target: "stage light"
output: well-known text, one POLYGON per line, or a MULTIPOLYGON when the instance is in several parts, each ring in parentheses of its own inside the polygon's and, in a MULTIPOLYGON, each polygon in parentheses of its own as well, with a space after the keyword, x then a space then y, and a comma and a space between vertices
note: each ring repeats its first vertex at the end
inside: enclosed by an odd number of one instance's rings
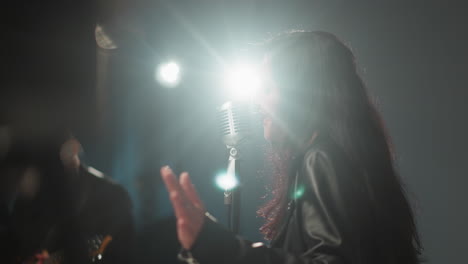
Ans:
POLYGON ((261 84, 261 75, 259 70, 255 66, 247 64, 239 64, 229 68, 226 73, 225 85, 228 89, 231 99, 236 100, 240 100, 244 101, 248 100, 252 100, 255 96, 261 84))
POLYGON ((216 177, 216 183, 218 187, 224 190, 230 190, 234 188, 238 185, 238 181, 236 177, 232 175, 228 174, 221 174, 216 177))
POLYGON ((174 62, 167 62, 169 63, 162 64, 158 67, 156 75, 158 81, 162 84, 171 87, 175 86, 179 83, 180 79, 180 70, 181 72, 179 65, 174 62))

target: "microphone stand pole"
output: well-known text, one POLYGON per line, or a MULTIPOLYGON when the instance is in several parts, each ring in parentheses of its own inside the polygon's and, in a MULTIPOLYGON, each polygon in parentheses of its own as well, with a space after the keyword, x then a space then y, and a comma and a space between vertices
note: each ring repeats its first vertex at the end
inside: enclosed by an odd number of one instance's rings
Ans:
POLYGON ((240 185, 241 181, 240 170, 240 165, 239 152, 237 148, 231 147, 229 150, 229 158, 227 171, 228 175, 233 176, 238 178, 239 184, 234 188, 229 190, 225 190, 224 195, 224 203, 227 207, 227 218, 228 226, 229 230, 238 235, 239 230, 240 214, 240 200, 241 192, 240 185))

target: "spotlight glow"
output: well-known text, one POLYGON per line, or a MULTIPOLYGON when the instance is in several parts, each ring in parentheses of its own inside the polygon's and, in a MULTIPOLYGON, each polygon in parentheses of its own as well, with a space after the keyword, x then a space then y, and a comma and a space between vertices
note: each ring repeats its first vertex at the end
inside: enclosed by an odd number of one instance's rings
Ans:
POLYGON ((234 188, 238 185, 238 181, 236 177, 232 175, 228 174, 221 174, 216 177, 216 183, 218 187, 224 190, 230 190, 234 188))
POLYGON ((261 84, 261 77, 260 72, 257 68, 252 65, 244 64, 238 64, 228 70, 226 74, 225 84, 229 91, 231 98, 237 100, 252 100, 255 96, 261 84))
POLYGON ((157 79, 160 83, 165 85, 168 86, 174 86, 178 84, 180 79, 180 69, 179 65, 174 62, 171 62, 160 65, 157 70, 157 79))

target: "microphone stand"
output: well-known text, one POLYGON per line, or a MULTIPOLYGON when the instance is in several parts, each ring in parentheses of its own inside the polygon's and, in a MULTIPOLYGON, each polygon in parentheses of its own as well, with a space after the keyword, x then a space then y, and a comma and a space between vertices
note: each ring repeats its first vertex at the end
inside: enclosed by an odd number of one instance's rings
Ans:
MULTIPOLYGON (((224 203, 227 207, 227 221, 229 230, 238 235, 239 230, 240 216, 241 190, 240 185, 233 188, 234 189, 225 190, 224 195, 224 203)), ((227 174, 235 177, 237 176, 240 184, 241 183, 240 170, 240 161, 239 157, 240 155, 238 149, 232 146, 229 150, 229 157, 227 170, 227 174)))

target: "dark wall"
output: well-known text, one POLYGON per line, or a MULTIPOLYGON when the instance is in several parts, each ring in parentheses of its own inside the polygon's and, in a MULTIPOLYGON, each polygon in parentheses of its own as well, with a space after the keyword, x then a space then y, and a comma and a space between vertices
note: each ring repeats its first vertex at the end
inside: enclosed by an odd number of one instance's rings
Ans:
POLYGON ((90 121, 83 117, 89 117, 94 106, 92 99, 95 80, 95 52, 94 29, 96 14, 96 9, 92 1, 47 1, 7 1, 2 4, 0 23, 2 34, 0 48, 1 107, 2 117, 8 120, 20 118, 29 119, 40 119, 45 122, 64 123, 82 122, 83 125, 90 121))

